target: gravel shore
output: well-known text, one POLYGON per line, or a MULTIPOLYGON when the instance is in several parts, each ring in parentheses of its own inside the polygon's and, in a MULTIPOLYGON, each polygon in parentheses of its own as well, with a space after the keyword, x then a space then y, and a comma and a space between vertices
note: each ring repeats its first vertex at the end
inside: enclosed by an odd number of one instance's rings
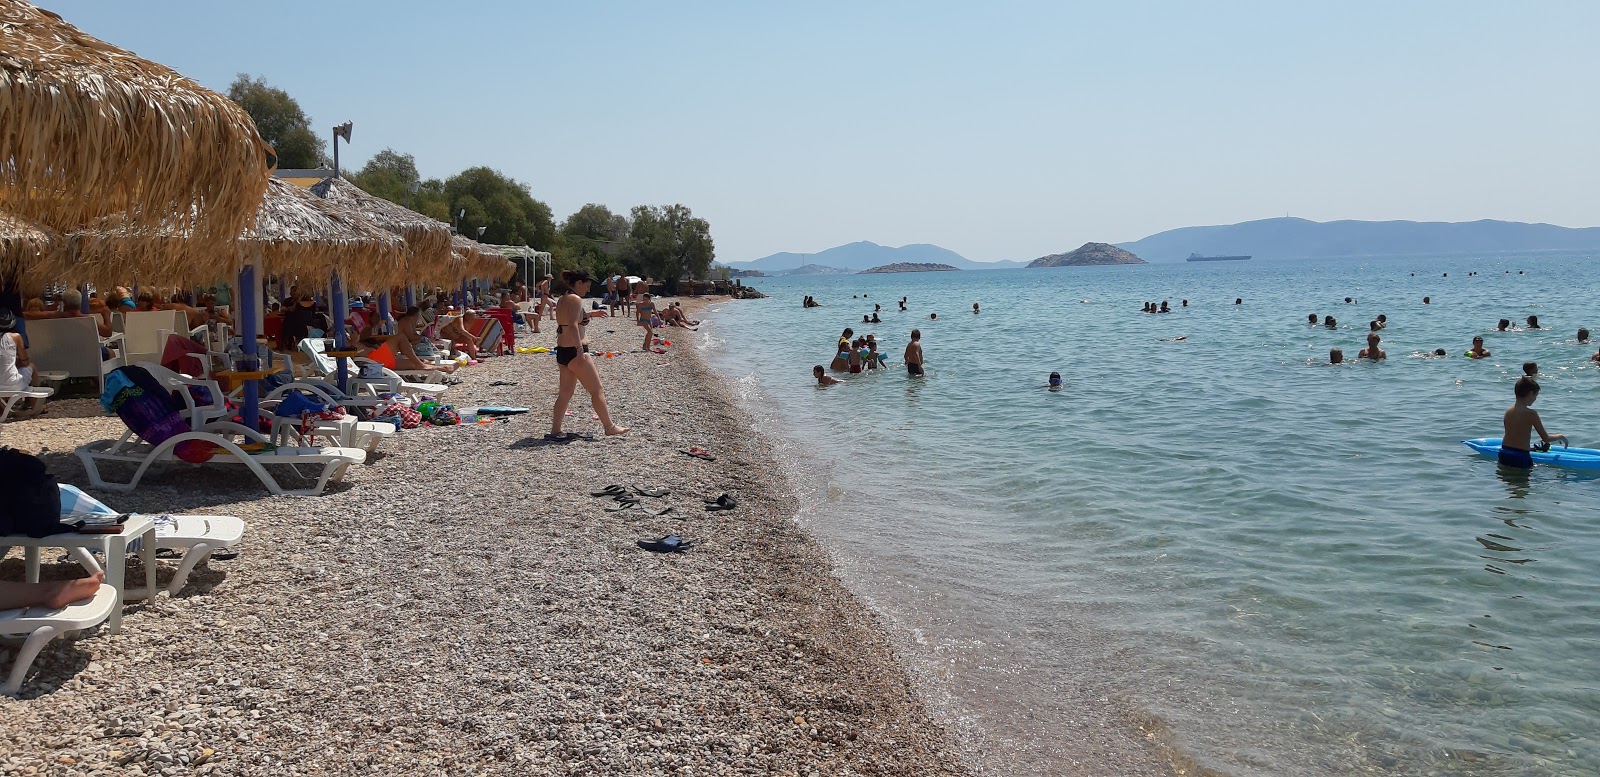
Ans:
MULTIPOLYGON (((622 353, 598 361, 613 415, 630 433, 606 439, 580 388, 566 426, 597 438, 562 444, 544 442, 558 372, 549 354, 495 358, 467 370, 445 399, 457 405, 528 405, 534 412, 492 425, 405 430, 320 497, 270 497, 251 476, 172 466, 131 494, 91 493, 121 511, 238 514, 250 526, 238 556, 197 570, 180 596, 129 605, 121 634, 54 642, 40 657, 20 699, 0 698, 0 772, 7 774, 827 774, 936 775, 969 773, 943 730, 929 718, 876 619, 832 576, 826 555, 792 520, 796 505, 769 451, 708 368, 687 346, 641 354, 632 324, 599 319, 587 328, 592 348, 622 353), (619 513, 589 492, 614 483, 669 489, 671 494, 619 513), (671 533, 699 541, 685 554, 655 555, 634 544, 671 533), (739 502, 733 511, 707 512, 702 500, 727 493, 739 502), (693 445, 710 450, 714 463, 677 452, 693 445), (644 511, 672 505, 664 517, 644 511)), ((123 427, 87 399, 55 401, 46 415, 0 427, 0 443, 42 454, 62 483, 87 483, 71 447, 88 440, 117 437, 123 427)), ((2 579, 21 579, 21 560, 15 552, 0 565, 2 579)), ((46 576, 79 576, 75 564, 47 565, 46 576)), ((552 326, 530 342, 552 347, 552 326)))

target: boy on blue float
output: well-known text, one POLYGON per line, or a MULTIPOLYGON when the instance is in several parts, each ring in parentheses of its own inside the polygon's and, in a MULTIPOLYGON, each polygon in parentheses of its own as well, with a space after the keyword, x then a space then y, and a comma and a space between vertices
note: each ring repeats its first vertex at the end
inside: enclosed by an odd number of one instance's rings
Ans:
POLYGON ((1504 428, 1498 460, 1502 465, 1530 470, 1533 464, 1530 452, 1531 432, 1537 431, 1542 441, 1537 450, 1548 450, 1551 442, 1555 440, 1567 441, 1566 435, 1547 433, 1537 412, 1530 407, 1537 398, 1540 387, 1531 377, 1520 377, 1514 387, 1515 404, 1506 410, 1503 422, 1504 428))

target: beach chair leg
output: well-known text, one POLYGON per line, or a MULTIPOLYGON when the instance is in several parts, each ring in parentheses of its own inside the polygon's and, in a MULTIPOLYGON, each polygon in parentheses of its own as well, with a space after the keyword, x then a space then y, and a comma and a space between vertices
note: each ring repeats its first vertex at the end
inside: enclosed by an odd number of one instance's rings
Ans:
POLYGON ((176 596, 183 587, 189 575, 199 564, 208 559, 213 551, 212 547, 205 543, 200 543, 193 546, 185 553, 166 590, 169 596, 176 596))
POLYGON ((30 634, 18 651, 11 671, 3 689, 5 693, 15 695, 20 691, 29 668, 38 654, 46 644, 59 633, 55 626, 41 626, 30 634))
POLYGON ((88 548, 74 547, 68 549, 69 556, 86 570, 90 576, 103 571, 100 565, 88 548))

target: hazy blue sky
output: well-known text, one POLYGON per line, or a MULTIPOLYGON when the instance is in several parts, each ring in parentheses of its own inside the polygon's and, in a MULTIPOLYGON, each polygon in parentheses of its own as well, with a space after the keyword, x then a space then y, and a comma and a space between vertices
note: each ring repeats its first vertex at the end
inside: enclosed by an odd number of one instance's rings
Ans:
POLYGON ((1600 68, 1592 36, 1600 26, 1599 2, 765 3, 287 2, 44 0, 43 5, 95 35, 223 90, 237 72, 257 73, 297 98, 321 131, 350 118, 356 130, 342 161, 352 167, 386 146, 414 154, 425 176, 446 176, 470 165, 490 165, 526 183, 562 218, 588 201, 613 207, 682 202, 710 221, 721 261, 741 261, 784 250, 809 252, 861 239, 887 244, 934 242, 974 259, 1031 258, 1091 241, 1121 242, 1177 226, 1224 223, 1289 214, 1314 219, 1516 220, 1595 225, 1600 68))

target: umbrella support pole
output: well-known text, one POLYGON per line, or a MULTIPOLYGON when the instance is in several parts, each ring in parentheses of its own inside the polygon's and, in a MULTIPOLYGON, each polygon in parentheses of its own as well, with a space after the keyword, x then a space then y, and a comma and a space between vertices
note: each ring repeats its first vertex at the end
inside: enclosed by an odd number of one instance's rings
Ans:
MULTIPOLYGON (((336 350, 343 350, 346 346, 345 320, 348 312, 345 297, 345 288, 336 269, 331 275, 329 318, 336 350)), ((340 391, 348 393, 348 360, 341 355, 337 360, 337 380, 340 391)))
MULTIPOLYGON (((242 355, 241 363, 233 366, 234 371, 253 372, 259 369, 259 349, 257 345, 257 308, 260 304, 261 291, 257 284, 256 266, 251 261, 239 271, 237 295, 239 309, 237 318, 242 355)), ((244 427, 253 430, 258 429, 259 409, 259 386, 256 380, 247 380, 244 384, 244 400, 241 418, 244 427)))

